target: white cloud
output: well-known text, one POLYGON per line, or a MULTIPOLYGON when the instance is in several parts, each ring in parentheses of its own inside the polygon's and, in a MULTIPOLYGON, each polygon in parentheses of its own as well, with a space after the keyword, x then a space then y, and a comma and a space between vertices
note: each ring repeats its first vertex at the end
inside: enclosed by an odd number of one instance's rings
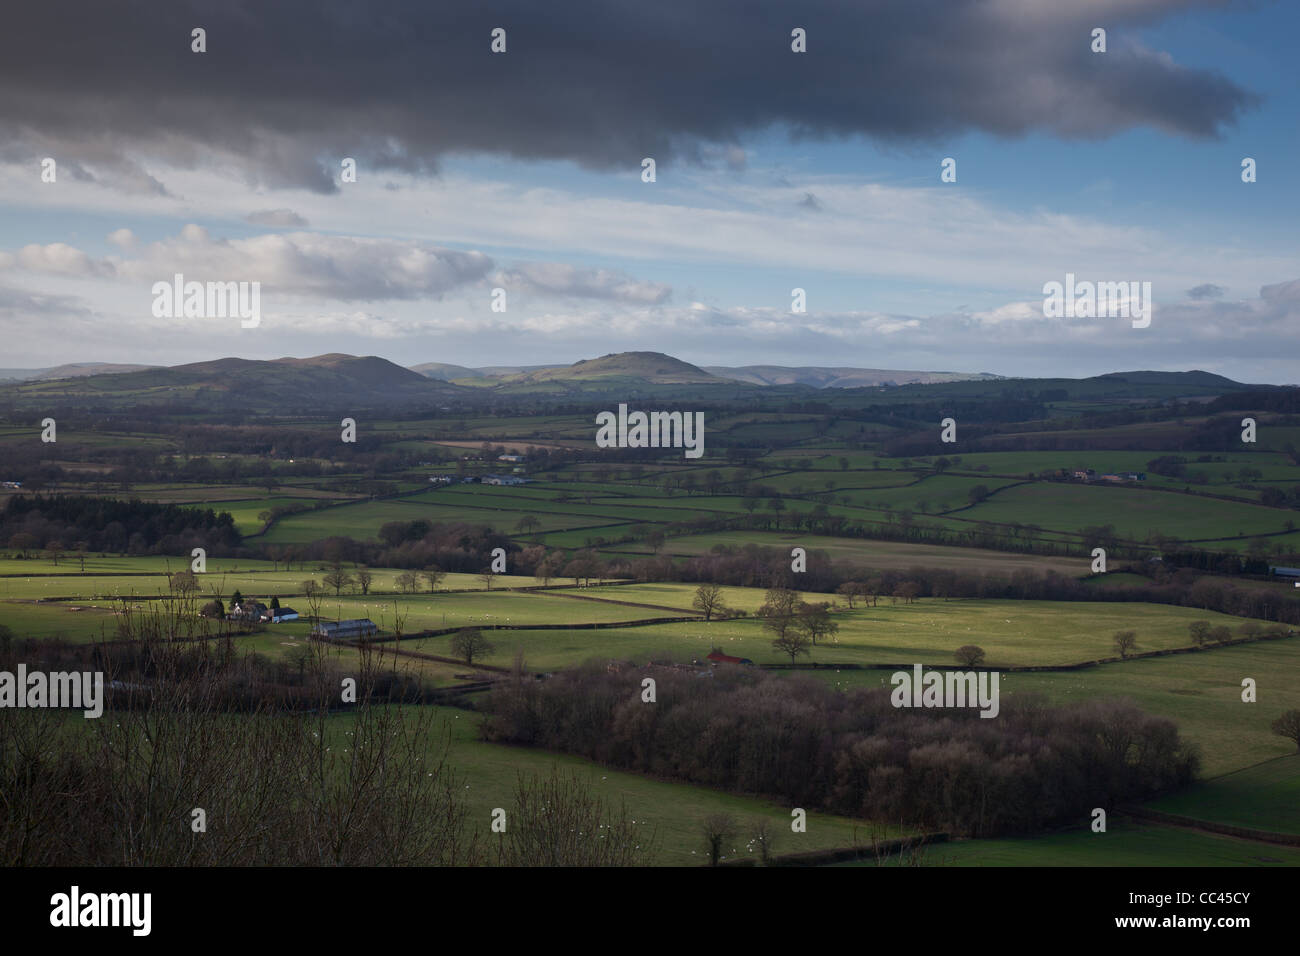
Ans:
POLYGON ((83 251, 61 242, 44 245, 31 244, 23 247, 16 253, 0 252, 0 270, 16 270, 77 278, 110 276, 114 274, 114 268, 111 262, 93 259, 83 251))
POLYGON ((260 210, 252 212, 245 216, 244 220, 251 224, 285 228, 300 228, 308 225, 308 221, 291 209, 280 208, 278 209, 260 210))
POLYGON ((512 288, 519 287, 555 296, 570 296, 618 301, 634 304, 657 304, 665 301, 671 295, 671 287, 663 283, 639 280, 620 272, 602 269, 581 268, 566 264, 537 262, 525 264, 497 275, 495 281, 512 288))
POLYGON ((108 241, 114 245, 127 250, 134 249, 136 245, 137 240, 132 230, 125 228, 121 228, 111 233, 107 236, 108 241))

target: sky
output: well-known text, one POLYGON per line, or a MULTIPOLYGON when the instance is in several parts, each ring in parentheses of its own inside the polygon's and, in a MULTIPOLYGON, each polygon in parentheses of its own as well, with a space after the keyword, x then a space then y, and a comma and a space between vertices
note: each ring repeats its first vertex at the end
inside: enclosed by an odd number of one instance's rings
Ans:
POLYGON ((1299 71, 1293 56, 1300 5, 1268 0, 862 0, 658 0, 654 3, 511 0, 416 2, 41 2, 8 11, 0 57, 0 367, 19 368, 82 362, 177 364, 230 356, 265 359, 336 352, 473 366, 563 363, 626 350, 662 351, 697 365, 813 365, 1075 377, 1132 369, 1206 369, 1246 382, 1300 382, 1299 71), (156 315, 154 285, 181 273, 187 282, 260 282, 261 322, 246 328, 236 317, 156 315), (1143 329, 1122 315, 1045 315, 1044 284, 1088 281, 1150 283, 1152 321, 1143 329), (1255 182, 1243 182, 1244 159, 1254 159, 1255 182), (944 159, 955 160, 955 182, 942 178, 944 159))

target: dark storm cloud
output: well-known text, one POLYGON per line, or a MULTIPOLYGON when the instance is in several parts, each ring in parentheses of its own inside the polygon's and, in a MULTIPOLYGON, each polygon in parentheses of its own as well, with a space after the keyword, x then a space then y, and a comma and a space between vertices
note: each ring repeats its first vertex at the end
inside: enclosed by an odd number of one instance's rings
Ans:
POLYGON ((92 168, 99 180, 127 190, 161 191, 140 163, 158 160, 178 166, 235 165, 254 185, 334 191, 341 156, 357 157, 361 167, 430 172, 446 153, 483 151, 528 159, 570 159, 591 167, 638 169, 641 157, 702 161, 751 132, 775 125, 804 137, 866 136, 889 141, 931 140, 974 129, 1011 137, 1035 130, 1073 138, 1105 137, 1132 126, 1149 126, 1191 137, 1216 137, 1258 98, 1214 71, 1179 66, 1170 56, 1124 41, 1127 30, 1203 4, 1194 0, 1105 0, 1082 5, 1051 0, 885 0, 873 4, 812 0, 793 5, 760 0, 656 0, 650 3, 518 0, 414 2, 322 2, 316 0, 108 3, 97 0, 46 0, 10 6, 0 38, 0 130, 12 156, 53 156, 92 168), (1091 54, 1088 33, 1101 21, 1110 29, 1109 53, 1091 54), (790 53, 790 30, 797 25, 808 30, 808 54, 790 53), (508 30, 508 53, 489 52, 490 31, 499 26, 508 30), (190 29, 205 27, 208 53, 190 52, 190 29))
POLYGON ((1205 283, 1188 290, 1186 294, 1191 299, 1200 301, 1201 300, 1221 298, 1227 290, 1226 287, 1211 283, 1205 283))

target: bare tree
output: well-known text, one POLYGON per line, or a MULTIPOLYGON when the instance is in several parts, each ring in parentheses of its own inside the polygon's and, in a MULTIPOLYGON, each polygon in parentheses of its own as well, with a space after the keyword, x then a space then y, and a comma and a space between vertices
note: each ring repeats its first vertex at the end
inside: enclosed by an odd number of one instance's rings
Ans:
POLYGON ((814 603, 800 602, 797 607, 797 614, 794 621, 794 625, 800 632, 808 637, 812 644, 816 646, 818 638, 836 634, 839 629, 839 624, 831 619, 828 602, 818 602, 814 603))
POLYGON ((1126 658, 1136 649, 1136 631, 1131 630, 1117 631, 1113 637, 1115 648, 1120 654, 1122 658, 1126 658))
POLYGON ((750 847, 757 850, 761 865, 769 865, 774 850, 778 828, 773 826, 772 822, 766 818, 757 818, 750 823, 750 847))
POLYGON ((484 656, 493 652, 493 646, 478 628, 465 628, 456 632, 451 638, 450 649, 457 657, 463 657, 468 665, 472 665, 474 658, 484 656))
POLYGON ((727 609, 719 586, 715 584, 702 584, 697 589, 693 601, 693 607, 705 614, 706 623, 710 621, 713 614, 723 614, 727 609))
POLYGON ((302 588, 309 607, 311 618, 314 622, 319 619, 320 609, 323 602, 323 590, 318 582, 313 578, 302 582, 302 588))
POLYGON ((920 593, 921 587, 915 582, 909 580, 898 585, 893 592, 892 597, 904 599, 905 604, 909 604, 916 600, 920 593))
POLYGON ((431 593, 435 592, 440 584, 446 578, 446 572, 441 569, 438 565, 433 564, 426 567, 420 574, 425 580, 431 593))
POLYGON ((765 601, 756 614, 762 619, 763 626, 775 633, 778 638, 784 638, 794 623, 799 601, 799 595, 791 589, 780 587, 773 587, 766 592, 765 601))
POLYGON ((325 586, 334 590, 336 597, 340 594, 342 590, 352 582, 352 578, 350 574, 340 567, 335 567, 324 576, 322 580, 325 586))
POLYGON ((514 808, 507 814, 505 832, 498 847, 500 864, 508 866, 630 866, 649 861, 656 841, 654 831, 642 832, 642 825, 633 822, 624 803, 616 809, 609 808, 572 770, 566 777, 555 767, 548 777, 518 775, 514 796, 514 808))
POLYGON ((1300 749, 1300 710, 1293 709, 1283 713, 1280 717, 1271 722, 1270 726, 1273 733, 1290 739, 1296 743, 1298 752, 1300 749))
POLYGON ((969 644, 959 647, 955 652, 955 656, 959 663, 969 666, 975 666, 981 664, 985 658, 985 650, 977 645, 969 644))
POLYGON ((371 571, 364 567, 359 567, 354 574, 355 580, 363 595, 368 595, 369 590, 373 580, 373 575, 371 571))
POLYGON ((792 629, 772 641, 773 648, 779 652, 790 655, 792 666, 795 662, 796 656, 800 654, 810 655, 810 640, 801 632, 792 629))
POLYGON ((714 812, 705 816, 701 824, 701 828, 710 865, 717 866, 723 854, 726 842, 734 837, 737 830, 737 823, 735 818, 732 814, 724 812, 714 812))
POLYGON ((553 552, 537 564, 534 576, 545 586, 549 585, 550 581, 561 573, 564 563, 564 555, 559 552, 553 552))

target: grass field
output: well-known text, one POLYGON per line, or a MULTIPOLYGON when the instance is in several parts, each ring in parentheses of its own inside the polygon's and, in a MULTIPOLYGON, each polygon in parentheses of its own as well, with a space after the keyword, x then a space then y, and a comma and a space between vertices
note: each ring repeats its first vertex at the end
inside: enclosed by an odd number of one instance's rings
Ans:
MULTIPOLYGON (((706 554, 718 545, 740 548, 750 545, 779 548, 787 552, 795 546, 824 551, 834 561, 844 561, 870 568, 893 569, 916 567, 940 568, 972 572, 1011 573, 1018 570, 1054 571, 1074 578, 1090 573, 1090 561, 1080 557, 1029 555, 974 548, 952 547, 845 537, 815 536, 794 532, 730 531, 670 538, 663 551, 677 555, 706 554)), ((611 551, 650 553, 650 546, 638 543, 610 547, 611 551)))
POLYGON ((490 525, 497 530, 512 531, 520 518, 527 514, 537 516, 541 531, 601 525, 619 520, 618 516, 601 515, 598 509, 588 508, 584 515, 573 511, 555 512, 544 510, 538 505, 518 501, 473 507, 469 503, 453 500, 445 504, 413 499, 350 504, 283 518, 266 533, 255 540, 263 544, 307 543, 334 535, 342 535, 362 540, 375 540, 381 525, 391 521, 461 522, 490 525))
POLYGON ((1013 521, 1066 531, 1077 531, 1085 527, 1112 524, 1121 537, 1140 541, 1158 533, 1187 540, 1206 539, 1281 531, 1294 512, 1248 504, 1147 489, 1059 483, 1037 483, 1009 488, 960 514, 966 518, 1006 523, 1013 521))
MULTIPOLYGON (((906 487, 848 492, 855 504, 874 509, 910 510, 916 512, 942 512, 969 506, 969 492, 976 487, 983 486, 991 491, 995 491, 1013 483, 1012 479, 998 478, 974 478, 943 474, 929 476, 906 487)), ((840 498, 840 493, 836 492, 836 499, 840 498)))
MULTIPOLYGON (((487 634, 495 649, 480 662, 508 666, 518 649, 532 670, 557 670, 590 659, 702 659, 714 648, 764 664, 789 661, 771 648, 771 635, 756 618, 597 629, 522 630, 509 625, 631 621, 692 614, 693 585, 670 583, 628 584, 540 591, 501 591, 507 582, 533 586, 534 578, 498 578, 490 594, 476 575, 449 575, 442 588, 478 588, 468 593, 342 595, 323 600, 323 617, 369 617, 388 631, 400 609, 404 633, 443 626, 508 625, 487 634)), ((1189 608, 1130 602, 1039 602, 923 599, 911 604, 886 602, 849 611, 841 600, 834 614, 840 633, 812 650, 812 662, 866 665, 954 665, 953 652, 960 644, 979 643, 992 667, 1062 665, 1113 655, 1112 636, 1117 629, 1137 630, 1139 651, 1188 646, 1187 624, 1198 619, 1235 627, 1242 620, 1189 608)), ((1289 638, 1054 673, 1002 673, 1002 693, 1038 692, 1057 702, 1092 697, 1130 697, 1148 711, 1175 719, 1186 738, 1201 746, 1206 776, 1219 775, 1291 753, 1293 744, 1271 733, 1267 724, 1283 710, 1300 706, 1300 687, 1290 676, 1300 672, 1300 639, 1289 638), (1258 681, 1259 704, 1242 703, 1239 688, 1245 676, 1258 681)), ((20 636, 59 636, 76 641, 115 636, 117 619, 103 601, 88 600, 83 592, 101 588, 138 588, 143 595, 165 588, 157 559, 104 559, 99 576, 71 577, 45 560, 9 562, 31 572, 45 564, 49 574, 0 579, 9 600, 0 605, 0 617, 20 636), (39 604, 13 598, 46 596, 50 589, 80 600, 39 604), (107 568, 151 570, 149 576, 114 576, 107 568)), ((1295 779, 1265 780, 1255 775, 1208 781, 1203 795, 1160 808, 1184 813, 1202 806, 1205 819, 1246 820, 1271 827, 1295 805, 1295 779)), ((322 571, 272 571, 267 563, 230 563, 221 586, 226 597, 235 588, 260 597, 281 594, 302 612, 301 581, 322 571)), ((271 626, 266 632, 237 639, 241 651, 292 661, 310 626, 304 621, 271 626)), ((397 656, 392 665, 443 687, 471 667, 397 656)), ((889 669, 811 671, 834 686, 887 686, 889 669)), ((762 589, 723 588, 725 602, 752 615, 764 600, 762 589)), ((401 650, 450 657, 449 636, 403 640, 401 650)), ((392 588, 397 571, 375 570, 375 588, 392 588)), ((806 600, 834 599, 827 595, 805 594, 806 600)))
POLYGON ((1150 803, 1152 809, 1239 827, 1300 835, 1300 756, 1294 753, 1205 781, 1185 791, 1150 803))
MULTIPOLYGON (((809 811, 805 834, 790 832, 791 809, 762 799, 733 795, 702 787, 656 780, 603 767, 581 758, 531 749, 482 742, 477 735, 477 714, 438 707, 439 719, 452 735, 448 761, 463 778, 463 795, 470 807, 470 826, 481 826, 484 837, 490 837, 489 826, 493 807, 510 807, 518 773, 548 775, 554 767, 565 773, 574 772, 610 807, 626 806, 630 816, 648 835, 655 834, 658 850, 649 861, 661 865, 701 865, 705 861, 700 822, 709 813, 730 812, 744 825, 758 818, 768 818, 777 834, 774 850, 777 854, 850 846, 867 840, 868 823, 809 811)), ((743 834, 724 850, 727 857, 748 855, 743 834)), ((888 836, 901 835, 896 828, 888 836)))
MULTIPOLYGON (((603 600, 628 601, 677 609, 680 613, 699 613, 693 610, 693 602, 698 586, 671 582, 603 585, 596 589, 564 589, 558 593, 580 594, 603 600)), ((728 608, 744 610, 752 614, 762 606, 766 593, 763 589, 723 586, 720 591, 728 608)), ((812 592, 800 592, 801 599, 808 601, 833 601, 836 596, 812 592)))
MULTIPOLYGON (((1147 712, 1172 718, 1178 725, 1181 733, 1200 747, 1203 759, 1202 776, 1214 777, 1295 752, 1295 744, 1271 732, 1270 722, 1284 711, 1300 707, 1300 688, 1291 676, 1300 672, 1300 639, 1294 637, 1189 653, 1111 663, 1069 672, 1003 673, 1000 678, 1001 694, 1035 693, 1055 702, 1097 698, 1130 698, 1147 712), (1252 704, 1241 701, 1241 680, 1247 676, 1257 680, 1258 702, 1252 704)), ((889 686, 889 669, 809 672, 837 686, 889 686)))
MULTIPOLYGON (((32 600, 62 598, 112 600, 127 597, 153 597, 169 594, 169 582, 165 573, 121 573, 88 575, 46 574, 0 577, 0 600, 32 600)), ((228 570, 215 570, 210 563, 208 572, 199 576, 200 589, 206 600, 215 594, 227 601, 236 589, 248 597, 261 597, 302 595, 305 580, 312 579, 322 584, 327 572, 318 566, 310 565, 308 570, 272 570, 269 561, 263 570, 235 570, 232 562, 227 564, 228 570)), ((477 574, 448 573, 439 586, 439 590, 484 589, 486 585, 477 574)), ((397 578, 402 572, 396 569, 371 569, 373 592, 398 592, 397 578)), ((537 586, 537 581, 532 576, 502 574, 493 578, 494 589, 537 586)), ((345 566, 344 571, 354 574, 355 568, 345 566)), ((172 567, 184 567, 184 563, 176 561, 172 567)))
MULTIPOLYGON (((1270 845, 1174 827, 1143 824, 1113 817, 1104 834, 1085 829, 1026 838, 963 840, 930 845, 926 850, 923 865, 963 867, 1183 867, 1300 866, 1300 849, 1270 845)), ((872 866, 871 862, 852 862, 838 866, 872 866)))
MULTIPOLYGON (((887 604, 834 614, 840 632, 799 661, 860 665, 955 664, 954 650, 970 642, 985 648, 988 666, 1056 666, 1114 656, 1112 633, 1125 628, 1138 630, 1138 651, 1189 646, 1187 625, 1194 620, 1237 624, 1241 619, 1183 608, 1139 603, 1086 603, 924 599, 912 604, 887 604)), ((497 651, 483 660, 501 666, 509 663, 516 648, 523 651, 530 667, 549 670, 574 665, 590 658, 643 660, 660 656, 679 660, 706 656, 714 645, 729 655, 777 665, 790 661, 771 647, 772 634, 755 617, 739 620, 651 625, 610 630, 497 631, 491 637, 497 651)), ((445 653, 449 638, 429 638, 434 653, 445 653)), ((762 600, 762 591, 752 590, 742 603, 752 606, 762 600)), ((645 586, 618 588, 619 599, 627 599, 645 586)), ((685 608, 687 592, 677 592, 676 600, 685 608)), ((570 620, 578 619, 584 609, 569 610, 570 620)), ((667 603, 673 596, 660 591, 662 599, 651 603, 667 603)), ((660 616, 649 610, 639 617, 660 616)))
POLYGON ((310 508, 320 501, 314 498, 275 496, 260 499, 240 500, 206 501, 192 502, 197 507, 209 507, 218 512, 229 512, 234 520, 237 531, 242 535, 250 535, 260 531, 264 522, 258 517, 261 513, 277 507, 299 506, 310 508))
MULTIPOLYGON (((189 569, 191 560, 189 556, 115 556, 92 553, 86 556, 83 572, 81 561, 73 554, 65 554, 56 565, 49 557, 34 556, 26 560, 0 556, 0 580, 13 576, 27 577, 49 575, 75 576, 80 575, 157 573, 189 569)), ((280 566, 269 561, 208 557, 206 561, 207 573, 234 571, 269 571, 280 566)))
MULTIPOLYGON (((404 632, 440 627, 514 623, 529 624, 624 621, 673 615, 667 612, 501 591, 499 579, 495 590, 472 593, 390 594, 326 596, 320 604, 323 619, 369 617, 385 631, 392 631, 398 609, 404 617, 404 632)), ((0 604, 0 621, 8 625, 18 637, 64 637, 70 640, 93 640, 106 632, 111 638, 116 630, 114 613, 121 605, 108 598, 87 596, 80 599, 39 604, 25 600, 7 600, 0 604)), ((232 590, 239 587, 247 597, 283 596, 282 603, 293 607, 306 616, 309 606, 301 596, 301 574, 281 573, 260 575, 257 581, 228 578, 223 593, 228 604, 232 590)), ((143 598, 156 596, 166 584, 160 580, 155 588, 134 583, 152 578, 101 578, 108 586, 107 594, 117 593, 129 599, 131 592, 143 598)), ((449 576, 442 589, 472 580, 482 589, 475 575, 449 576)), ((301 627, 305 634, 308 625, 274 624, 272 630, 301 627)), ((57 590, 66 597, 69 582, 59 581, 57 590)), ((136 608, 146 608, 148 601, 134 602, 136 608)))
POLYGON ((1214 776, 1295 751, 1294 744, 1270 732, 1269 723, 1284 711, 1300 707, 1300 688, 1293 676, 1300 672, 1300 639, 1291 638, 1209 650, 1201 653, 1144 659, 1108 665, 1073 674, 1009 674, 1005 681, 1007 691, 1039 691, 1056 700, 1069 700, 1084 696, 1123 696, 1132 698, 1143 708, 1175 719, 1185 735, 1202 746, 1205 776, 1214 776), (1257 681, 1258 703, 1243 703, 1241 679, 1249 677, 1257 681))
MULTIPOLYGON (((928 470, 933 458, 891 459, 835 448, 788 448, 763 459, 751 470, 708 460, 706 470, 674 462, 621 467, 583 463, 533 475, 534 483, 522 488, 471 484, 432 488, 407 480, 398 484, 415 492, 396 499, 357 499, 353 493, 317 487, 323 479, 300 479, 270 491, 251 485, 140 484, 131 492, 151 500, 185 502, 230 511, 251 546, 301 544, 336 535, 371 541, 385 522, 416 520, 486 524, 523 542, 573 549, 595 545, 642 554, 650 549, 642 542, 607 544, 632 532, 701 518, 744 517, 749 511, 736 485, 758 485, 782 493, 784 526, 819 507, 827 514, 878 529, 906 510, 916 523, 960 533, 971 532, 983 521, 998 526, 1035 525, 1039 539, 1074 542, 1084 526, 1113 524, 1122 538, 1145 542, 1158 533, 1226 550, 1244 550, 1258 535, 1268 535, 1267 546, 1284 552, 1300 547, 1300 532, 1284 533, 1295 512, 1253 504, 1260 491, 1231 487, 1242 467, 1259 468, 1265 480, 1286 488, 1300 481, 1300 471, 1281 454, 1266 452, 1216 455, 1226 460, 1200 463, 1188 452, 1189 466, 1205 473, 1217 493, 1239 495, 1234 501, 1181 492, 1186 482, 1150 474, 1143 489, 1021 480, 1046 469, 1088 467, 1098 470, 1144 470, 1149 452, 995 452, 953 456, 956 462, 942 475, 928 470), (282 518, 262 535, 259 515, 278 505, 311 505, 330 498, 339 504, 282 518), (994 492, 984 503, 969 507, 968 492, 980 484, 994 492), (535 534, 520 537, 515 526, 527 515, 539 520, 535 534), (691 492, 667 485, 687 477, 697 480, 691 492), (723 485, 706 494, 706 482, 714 472, 723 485)), ((802 546, 821 547, 842 556, 895 545, 799 533, 802 546)), ((683 554, 747 539, 732 537, 770 532, 711 533, 698 543, 671 542, 668 553, 683 554)), ((774 519, 764 499, 755 517, 774 519)), ((1002 560, 1022 565, 1032 560, 1012 553, 1002 560)), ((955 558, 931 566, 970 565, 955 558)))

